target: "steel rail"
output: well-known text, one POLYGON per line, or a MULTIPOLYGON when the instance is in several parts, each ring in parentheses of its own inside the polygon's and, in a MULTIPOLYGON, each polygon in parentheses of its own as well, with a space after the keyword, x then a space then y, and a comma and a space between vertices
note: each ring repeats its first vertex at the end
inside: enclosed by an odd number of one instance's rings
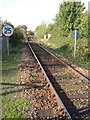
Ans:
POLYGON ((58 95, 52 84, 49 79, 43 67, 38 59, 37 55, 35 53, 30 44, 30 42, 28 42, 28 45, 32 52, 34 56, 41 68, 49 84, 50 89, 51 88, 55 95, 58 105, 60 105, 61 106, 62 104, 62 108, 63 108, 66 113, 66 114, 68 118, 68 120, 72 120, 72 118, 68 111, 64 105, 62 101, 58 95))
POLYGON ((39 46, 50 54, 55 58, 61 62, 61 63, 67 67, 68 67, 69 71, 70 70, 79 77, 84 81, 82 82, 88 83, 86 84, 90 84, 90 80, 87 78, 82 74, 75 69, 64 61, 56 56, 45 48, 41 46, 41 45, 37 43, 39 46))

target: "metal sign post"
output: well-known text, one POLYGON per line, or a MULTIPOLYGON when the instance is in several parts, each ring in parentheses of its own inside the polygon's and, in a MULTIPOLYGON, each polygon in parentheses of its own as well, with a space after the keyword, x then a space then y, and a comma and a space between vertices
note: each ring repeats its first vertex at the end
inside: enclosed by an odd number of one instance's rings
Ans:
POLYGON ((7 37, 7 54, 9 57, 9 37, 7 37))
POLYGON ((14 30, 12 26, 10 25, 4 25, 2 29, 2 33, 6 38, 7 36, 7 54, 9 57, 9 37, 13 35, 14 30))
POLYGON ((74 41, 74 58, 76 55, 76 40, 80 38, 80 35, 78 31, 77 30, 73 30, 72 32, 72 36, 71 36, 74 41))
POLYGON ((75 35, 74 46, 74 58, 76 54, 76 35, 77 31, 75 29, 75 35))

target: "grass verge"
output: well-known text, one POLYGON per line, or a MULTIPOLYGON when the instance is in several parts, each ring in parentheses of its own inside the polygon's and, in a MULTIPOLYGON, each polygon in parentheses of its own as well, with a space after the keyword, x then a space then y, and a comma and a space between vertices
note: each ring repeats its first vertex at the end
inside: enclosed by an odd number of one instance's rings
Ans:
POLYGON ((88 70, 90 70, 89 62, 89 58, 90 52, 88 48, 88 40, 87 38, 79 39, 77 41, 76 51, 76 55, 74 58, 74 40, 73 40, 69 37, 65 38, 67 37, 62 37, 58 39, 54 38, 49 39, 51 40, 45 41, 38 41, 48 47, 56 53, 60 55, 65 58, 67 58, 71 61, 78 66, 88 70))
POLYGON ((23 90, 18 88, 19 85, 17 84, 19 77, 19 72, 18 74, 19 68, 18 64, 19 64, 21 60, 22 50, 22 45, 18 45, 17 47, 10 48, 10 56, 7 56, 7 52, 5 51, 3 52, 2 57, 2 81, 0 81, 0 84, 2 89, 2 93, 0 93, 1 96, 2 94, 2 114, 1 118, 3 118, 3 120, 15 120, 13 119, 22 120, 26 120, 23 118, 24 114, 26 114, 24 110, 29 106, 26 104, 26 100, 25 99, 21 97, 21 91, 23 90))

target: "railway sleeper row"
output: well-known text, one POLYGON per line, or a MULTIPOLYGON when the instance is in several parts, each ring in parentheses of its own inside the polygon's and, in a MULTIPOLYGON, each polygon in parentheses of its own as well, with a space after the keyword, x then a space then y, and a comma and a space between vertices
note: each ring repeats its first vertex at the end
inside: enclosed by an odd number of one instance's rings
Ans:
POLYGON ((35 59, 31 51, 27 45, 25 45, 24 51, 24 55, 22 59, 23 59, 23 62, 21 62, 20 67, 21 74, 20 78, 18 82, 20 85, 18 88, 19 89, 21 89, 22 88, 23 90, 21 94, 22 97, 26 97, 25 98, 27 102, 26 104, 29 104, 28 108, 25 108, 26 116, 23 116, 23 118, 26 118, 28 120, 46 120, 50 119, 53 120, 60 119, 65 120, 69 119, 67 118, 65 113, 62 107, 58 106, 58 105, 55 99, 55 94, 51 92, 51 91, 48 86, 48 83, 45 76, 36 60, 35 59), (23 86, 20 86, 22 85, 23 83, 23 86))
MULTIPOLYGON (((49 79, 42 66, 39 61, 32 48, 30 44, 28 42, 28 45, 33 54, 39 65, 43 72, 43 76, 44 75, 46 79, 45 78, 46 88, 51 90, 53 94, 52 93, 52 97, 56 100, 54 101, 57 101, 58 106, 57 110, 58 114, 58 119, 60 119, 60 118, 64 120, 71 120, 71 117, 64 105, 58 95, 51 83, 49 79)), ((52 116, 54 119, 53 112, 53 111, 52 112, 53 109, 52 107, 52 110, 45 110, 39 110, 39 114, 41 118, 46 118, 43 116, 52 116)))
POLYGON ((76 71, 76 75, 75 72, 72 68, 71 69, 69 65, 69 70, 67 69, 68 67, 63 62, 59 60, 53 55, 45 49, 41 47, 42 46, 35 43, 28 43, 29 46, 33 54, 41 68, 48 82, 48 85, 47 85, 52 91, 53 92, 59 106, 62 104, 63 108, 65 112, 65 117, 66 115, 68 119, 73 119, 71 118, 78 119, 87 119, 88 117, 89 110, 88 101, 88 88, 89 80, 76 71), (75 87, 76 86, 75 90, 73 87, 75 87), (70 72, 73 71, 74 71, 74 72, 70 72))

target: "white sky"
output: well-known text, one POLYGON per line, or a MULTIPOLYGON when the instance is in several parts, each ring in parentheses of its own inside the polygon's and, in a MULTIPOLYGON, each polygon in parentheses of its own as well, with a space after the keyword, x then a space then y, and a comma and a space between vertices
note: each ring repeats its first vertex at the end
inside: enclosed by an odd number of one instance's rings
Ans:
MULTIPOLYGON (((36 27, 40 25, 44 22, 45 24, 52 23, 53 23, 53 19, 55 18, 56 13, 58 13, 59 4, 64 0, 0 0, 0 16, 2 20, 7 20, 12 23, 15 27, 19 25, 26 25, 28 28, 28 30, 35 30, 36 27)), ((88 9, 88 4, 89 0, 81 0, 84 4, 85 2, 86 9, 88 9)))

